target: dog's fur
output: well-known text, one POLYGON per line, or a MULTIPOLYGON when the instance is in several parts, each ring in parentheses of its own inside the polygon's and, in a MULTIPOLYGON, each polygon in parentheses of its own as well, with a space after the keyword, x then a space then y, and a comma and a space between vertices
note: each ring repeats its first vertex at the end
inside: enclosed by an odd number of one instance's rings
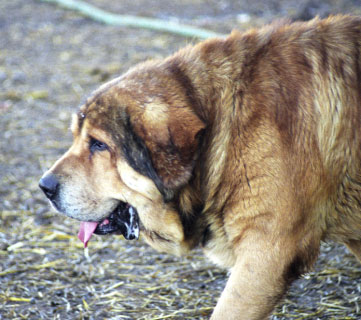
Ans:
POLYGON ((200 244, 208 256, 221 266, 231 268, 231 275, 211 319, 265 319, 284 293, 290 282, 308 269, 316 260, 322 240, 331 239, 344 243, 361 260, 361 18, 347 16, 336 16, 323 20, 317 19, 303 23, 282 22, 244 33, 234 32, 226 39, 212 39, 184 49, 164 60, 147 62, 137 66, 122 76, 104 85, 89 98, 73 121, 74 145, 48 172, 57 176, 60 182, 56 206, 60 211, 76 219, 98 221, 107 217, 120 200, 129 203, 138 210, 145 241, 158 250, 180 254, 200 244), (109 146, 105 151, 89 152, 90 136, 105 143, 109 146))

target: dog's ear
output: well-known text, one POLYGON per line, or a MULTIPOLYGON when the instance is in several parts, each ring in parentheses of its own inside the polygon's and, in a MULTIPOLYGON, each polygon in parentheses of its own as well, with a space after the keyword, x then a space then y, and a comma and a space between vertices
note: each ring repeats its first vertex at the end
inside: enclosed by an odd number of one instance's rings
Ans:
POLYGON ((135 126, 135 130, 142 139, 147 147, 149 151, 154 169, 165 187, 171 189, 176 189, 187 183, 191 177, 194 166, 199 153, 200 141, 205 124, 192 110, 187 107, 178 107, 166 108, 161 106, 153 107, 148 106, 147 111, 143 113, 139 122, 135 126))
POLYGON ((156 168, 166 187, 172 188, 176 188, 188 182, 194 168, 194 165, 199 153, 200 142, 205 124, 193 111, 187 108, 175 108, 170 116, 168 127, 168 140, 162 149, 163 157, 159 157, 155 154, 154 156, 156 168))

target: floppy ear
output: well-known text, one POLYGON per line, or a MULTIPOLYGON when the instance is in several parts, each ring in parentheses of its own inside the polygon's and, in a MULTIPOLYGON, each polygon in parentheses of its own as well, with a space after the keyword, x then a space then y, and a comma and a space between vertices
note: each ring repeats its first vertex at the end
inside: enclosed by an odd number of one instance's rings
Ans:
POLYGON ((192 110, 187 107, 175 107, 165 110, 161 107, 156 110, 152 107, 142 115, 141 128, 137 126, 140 130, 139 134, 143 140, 149 151, 154 169, 166 189, 177 189, 188 182, 192 174, 199 151, 201 135, 202 130, 205 128, 205 124, 192 110), (149 117, 149 111, 153 113, 149 117))
POLYGON ((155 167, 165 186, 169 188, 177 188, 187 183, 192 175, 196 159, 198 158, 200 145, 201 133, 205 127, 204 122, 191 110, 187 108, 175 108, 170 116, 168 124, 168 142, 164 145, 160 145, 159 153, 154 154, 153 158, 155 163, 155 167))

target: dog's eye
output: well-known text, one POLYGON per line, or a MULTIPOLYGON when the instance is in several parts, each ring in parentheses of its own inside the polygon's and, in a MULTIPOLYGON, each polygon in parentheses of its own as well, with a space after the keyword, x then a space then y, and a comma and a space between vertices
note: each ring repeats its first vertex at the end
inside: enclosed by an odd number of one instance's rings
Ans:
POLYGON ((100 141, 93 138, 90 138, 89 148, 91 153, 93 153, 97 151, 104 151, 109 149, 107 144, 104 143, 100 141))

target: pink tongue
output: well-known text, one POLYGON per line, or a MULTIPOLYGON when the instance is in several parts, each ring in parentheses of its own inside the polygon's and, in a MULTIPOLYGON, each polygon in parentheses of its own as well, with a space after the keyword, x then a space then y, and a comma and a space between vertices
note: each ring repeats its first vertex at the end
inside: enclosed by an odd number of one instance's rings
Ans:
POLYGON ((80 227, 79 234, 78 232, 78 237, 84 244, 84 248, 86 248, 88 242, 92 236, 98 224, 97 222, 81 222, 80 227))

